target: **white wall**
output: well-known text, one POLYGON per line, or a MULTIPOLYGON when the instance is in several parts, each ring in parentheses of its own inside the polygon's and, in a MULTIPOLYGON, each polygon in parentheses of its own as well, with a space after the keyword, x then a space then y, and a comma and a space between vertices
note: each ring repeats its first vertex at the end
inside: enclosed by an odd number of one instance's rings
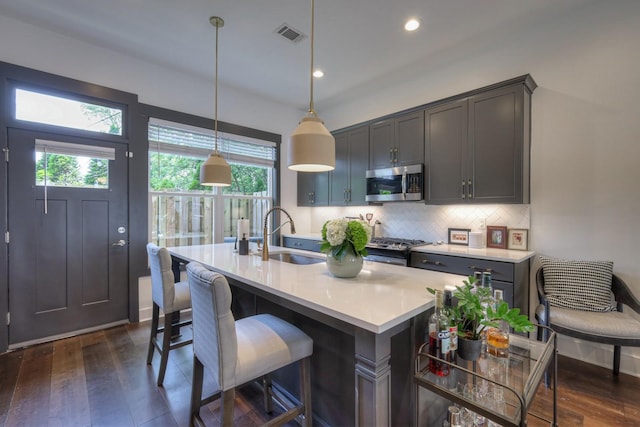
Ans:
MULTIPOLYGON (((637 46, 640 36, 640 2, 633 0, 617 0, 609 2, 598 2, 569 16, 559 16, 544 27, 524 28, 488 41, 482 49, 475 48, 457 57, 443 55, 428 64, 418 64, 397 75, 397 83, 366 93, 350 93, 348 98, 332 105, 317 105, 317 110, 332 130, 528 73, 532 75, 540 87, 533 94, 532 127, 531 247, 538 252, 558 257, 613 260, 615 269, 640 297, 640 269, 637 246, 640 230, 636 218, 640 208, 638 160, 640 156, 640 83, 640 57, 637 46)), ((0 16, 0 60, 136 93, 142 102, 205 116, 213 115, 211 82, 88 45, 5 17, 0 16)), ((286 149, 286 138, 304 113, 251 96, 239 89, 221 87, 219 119, 282 134, 286 149)), ((282 175, 282 205, 290 209, 301 232, 312 231, 314 209, 296 208, 295 175, 284 168, 282 175)), ((561 352, 607 366, 611 364, 610 348, 562 339, 561 352)), ((640 375, 640 350, 627 348, 623 350, 622 371, 640 375)))

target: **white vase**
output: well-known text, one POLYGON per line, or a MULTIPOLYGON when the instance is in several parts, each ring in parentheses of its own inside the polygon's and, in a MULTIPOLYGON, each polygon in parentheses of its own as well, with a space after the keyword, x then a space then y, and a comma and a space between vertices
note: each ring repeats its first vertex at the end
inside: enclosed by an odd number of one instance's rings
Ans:
POLYGON ((326 262, 328 269, 334 277, 345 278, 352 278, 357 276, 363 267, 363 260, 362 256, 355 254, 351 248, 347 247, 345 250, 341 259, 334 257, 331 252, 328 253, 326 262))

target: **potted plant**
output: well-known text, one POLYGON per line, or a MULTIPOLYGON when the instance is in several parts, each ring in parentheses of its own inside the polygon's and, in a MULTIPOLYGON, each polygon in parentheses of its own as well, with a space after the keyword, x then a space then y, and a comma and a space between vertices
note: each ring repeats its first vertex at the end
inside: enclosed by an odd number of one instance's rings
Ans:
POLYGON ((321 251, 327 253, 327 265, 330 272, 337 277, 356 277, 362 268, 363 262, 362 257, 367 255, 366 245, 368 244, 371 238, 371 228, 364 220, 339 218, 325 222, 321 232, 322 236, 321 251))
MULTIPOLYGON (((452 318, 456 319, 458 330, 458 352, 464 353, 465 340, 476 342, 470 344, 476 346, 479 354, 483 332, 488 328, 499 328, 503 321, 516 332, 532 332, 535 328, 527 316, 520 313, 520 308, 509 308, 508 303, 504 301, 495 302, 490 288, 475 286, 476 278, 470 275, 467 280, 463 280, 463 286, 457 286, 452 296, 457 300, 457 304, 451 308, 452 318)), ((431 294, 435 294, 435 289, 426 288, 431 294)), ((460 356, 466 359, 468 357, 460 356)))

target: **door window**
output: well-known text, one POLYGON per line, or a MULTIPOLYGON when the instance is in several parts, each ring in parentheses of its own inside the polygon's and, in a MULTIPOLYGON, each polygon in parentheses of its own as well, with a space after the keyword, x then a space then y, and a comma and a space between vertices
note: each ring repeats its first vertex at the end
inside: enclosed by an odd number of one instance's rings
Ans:
POLYGON ((109 188, 109 161, 115 160, 115 150, 112 148, 37 139, 35 146, 35 182, 37 186, 107 189, 109 188))

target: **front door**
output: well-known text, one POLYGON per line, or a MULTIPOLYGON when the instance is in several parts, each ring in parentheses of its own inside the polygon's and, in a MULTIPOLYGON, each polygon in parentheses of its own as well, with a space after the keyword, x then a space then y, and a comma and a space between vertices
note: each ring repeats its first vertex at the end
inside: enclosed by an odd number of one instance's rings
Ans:
POLYGON ((8 168, 9 290, 9 307, 10 311, 9 340, 10 345, 22 344, 122 321, 128 318, 128 285, 127 162, 125 145, 96 139, 70 137, 16 129, 8 129, 9 158, 8 168))

